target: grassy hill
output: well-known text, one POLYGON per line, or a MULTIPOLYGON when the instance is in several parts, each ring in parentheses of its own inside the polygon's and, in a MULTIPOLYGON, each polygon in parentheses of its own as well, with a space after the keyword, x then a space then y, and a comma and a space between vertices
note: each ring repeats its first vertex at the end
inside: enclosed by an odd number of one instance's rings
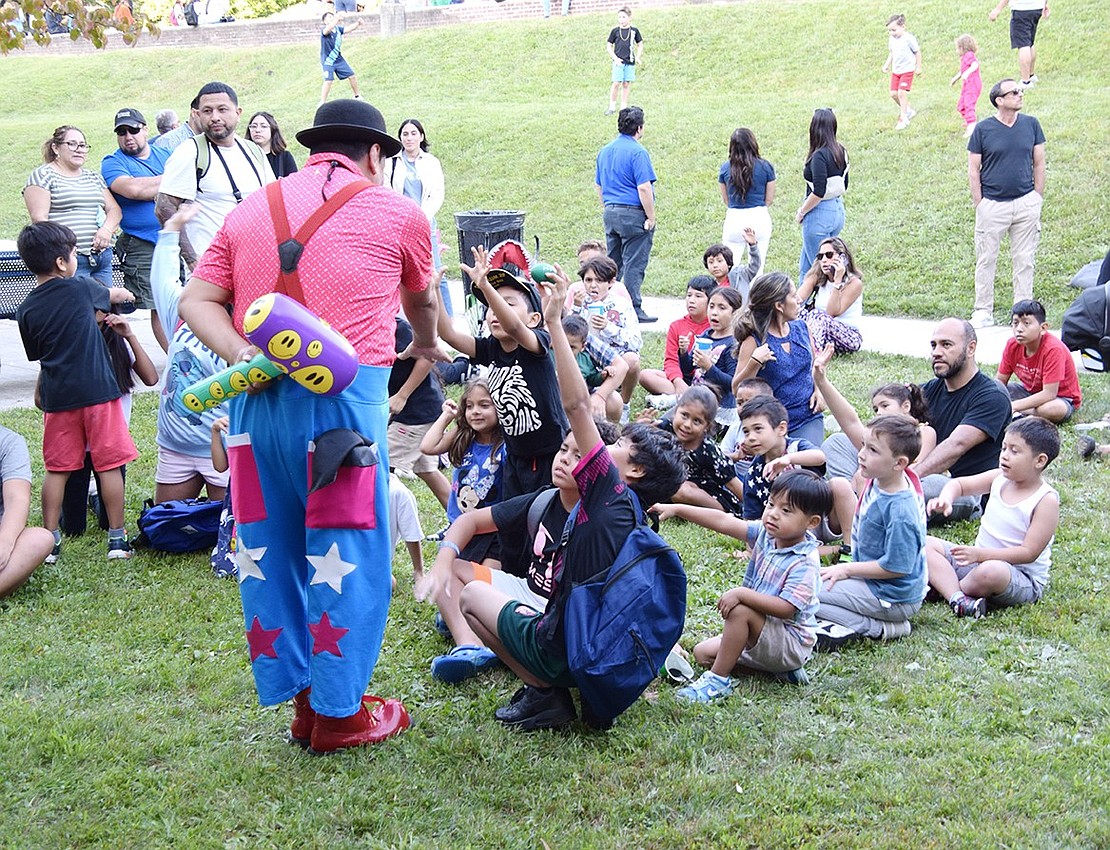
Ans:
MULTIPOLYGON (((655 158, 660 227, 645 287, 651 293, 680 295, 705 246, 719 239, 723 212, 715 178, 732 128, 749 125, 780 175, 769 266, 796 272, 800 237, 792 216, 804 192, 801 174, 810 115, 816 106, 834 106, 853 163, 845 233, 867 272, 866 308, 872 312, 926 317, 970 311, 973 267, 972 214, 966 183, 966 155, 950 77, 959 68, 952 40, 966 30, 978 37, 985 85, 1017 72, 1004 19, 990 25, 978 5, 916 3, 902 9, 922 46, 925 72, 912 93, 919 115, 907 132, 893 132, 895 115, 880 68, 885 57, 887 6, 876 2, 755 2, 640 11, 635 21, 647 38, 646 62, 632 93, 647 115, 644 142, 655 158)), ((593 156, 615 133, 615 120, 604 116, 609 72, 603 45, 609 17, 588 14, 571 18, 426 30, 388 41, 352 36, 344 46, 370 100, 382 109, 391 128, 407 116, 420 116, 447 174, 447 197, 439 222, 454 246, 452 212, 469 209, 519 209, 527 212, 526 233, 541 236, 545 255, 564 260, 581 239, 603 235, 593 179, 593 156)), ((58 123, 75 123, 88 133, 95 161, 115 148, 109 117, 119 105, 138 106, 149 117, 165 106, 182 112, 201 83, 216 77, 237 87, 245 115, 262 108, 275 113, 289 137, 311 121, 319 93, 318 50, 316 43, 223 51, 213 49, 120 51, 88 57, 7 57, 1 65, 0 124, 7 143, 0 152, 0 236, 13 238, 26 219, 19 191, 38 158, 38 145, 58 123)), ((1101 148, 1110 101, 1099 70, 1106 63, 1104 10, 1098 0, 1084 0, 1056 11, 1038 34, 1040 85, 1026 96, 1026 109, 1043 123, 1048 142, 1047 195, 1036 288, 1056 318, 1072 296, 1063 286, 1080 265, 1105 253, 1110 174, 1101 148)), ((999 266, 1000 308, 1006 303, 1008 260, 999 266)), ((992 113, 984 91, 979 115, 992 113)))

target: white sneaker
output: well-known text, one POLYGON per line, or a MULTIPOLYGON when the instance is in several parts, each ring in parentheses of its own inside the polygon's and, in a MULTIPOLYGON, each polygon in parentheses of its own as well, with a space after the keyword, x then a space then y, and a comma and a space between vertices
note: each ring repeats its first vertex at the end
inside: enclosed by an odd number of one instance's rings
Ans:
POLYGON ((675 394, 650 394, 645 397, 647 402, 653 409, 664 411, 669 409, 675 405, 677 397, 675 394))
POLYGON ((991 327, 995 325, 995 321, 991 312, 983 309, 975 309, 972 314, 969 321, 973 328, 980 329, 991 327))
POLYGON ((1039 77, 1035 74, 1033 74, 1028 82, 1032 85, 1036 85, 1039 81, 1039 77))
POLYGON ((896 124, 894 128, 897 132, 903 130, 908 127, 909 123, 908 118, 900 118, 896 124))
POLYGON ((907 123, 915 117, 917 113, 917 111, 911 108, 907 110, 906 119, 907 123))
POLYGON ((908 636, 912 630, 911 623, 907 620, 894 622, 890 621, 881 621, 881 625, 882 633, 880 639, 885 641, 892 640, 908 636))
POLYGON ((972 134, 974 130, 975 124, 968 124, 965 129, 964 136, 965 138, 969 138, 972 134))

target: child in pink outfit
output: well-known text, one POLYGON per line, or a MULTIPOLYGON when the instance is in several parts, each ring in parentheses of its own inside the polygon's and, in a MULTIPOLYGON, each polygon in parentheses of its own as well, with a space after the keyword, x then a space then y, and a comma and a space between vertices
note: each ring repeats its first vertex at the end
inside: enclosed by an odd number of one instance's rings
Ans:
POLYGON ((982 88, 982 84, 979 65, 977 58, 977 43, 970 34, 962 34, 956 41, 957 52, 961 55, 960 70, 949 83, 953 85, 958 81, 963 81, 957 108, 965 123, 965 136, 969 136, 977 120, 976 107, 982 88))

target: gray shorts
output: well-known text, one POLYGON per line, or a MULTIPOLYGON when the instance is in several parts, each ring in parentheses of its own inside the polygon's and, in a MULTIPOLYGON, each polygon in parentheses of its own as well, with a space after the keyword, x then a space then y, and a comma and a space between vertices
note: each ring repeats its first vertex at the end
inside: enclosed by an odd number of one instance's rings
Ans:
MULTIPOLYGON (((1018 401, 1029 397, 1033 394, 1026 389, 1020 382, 1006 384, 1011 401, 1018 401)), ((1075 410, 1074 405, 1071 400, 1058 395, 1056 400, 1064 403, 1067 409, 1067 413, 1061 421, 1061 423, 1069 421, 1073 417, 1075 410)))
POLYGON ((760 634, 755 644, 742 652, 738 663, 751 668, 772 673, 789 672, 803 667, 813 653, 814 645, 806 646, 801 643, 796 636, 787 629, 785 621, 777 617, 767 616, 760 634))
MULTIPOLYGON (((1040 599, 1043 589, 1036 586, 1025 572, 1010 564, 1010 581, 1006 589, 1001 593, 988 597, 986 601, 989 609, 998 609, 1026 604, 1035 603, 1040 599)), ((953 544, 945 542, 944 547, 944 554, 957 576, 961 580, 971 573, 979 564, 973 564, 962 566, 957 565, 952 554, 953 544)))

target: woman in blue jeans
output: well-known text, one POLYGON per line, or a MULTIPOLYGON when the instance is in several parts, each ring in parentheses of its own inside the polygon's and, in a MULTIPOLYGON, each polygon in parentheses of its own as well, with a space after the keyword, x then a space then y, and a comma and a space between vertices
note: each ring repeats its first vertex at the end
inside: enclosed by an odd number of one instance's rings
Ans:
POLYGON ((844 225, 845 216, 842 197, 847 188, 849 164, 846 150, 837 140, 837 120, 831 108, 821 108, 814 111, 809 130, 810 146, 803 173, 806 184, 806 196, 796 215, 796 221, 801 225, 802 247, 799 264, 799 280, 803 278, 813 264, 819 244, 826 239, 839 235, 844 225))
POLYGON ((90 148, 81 130, 71 125, 59 126, 42 147, 43 164, 31 173, 23 190, 24 201, 32 222, 50 221, 69 226, 77 238, 77 275, 94 277, 106 286, 111 286, 112 264, 112 239, 122 219, 121 209, 98 171, 84 168, 90 148))

